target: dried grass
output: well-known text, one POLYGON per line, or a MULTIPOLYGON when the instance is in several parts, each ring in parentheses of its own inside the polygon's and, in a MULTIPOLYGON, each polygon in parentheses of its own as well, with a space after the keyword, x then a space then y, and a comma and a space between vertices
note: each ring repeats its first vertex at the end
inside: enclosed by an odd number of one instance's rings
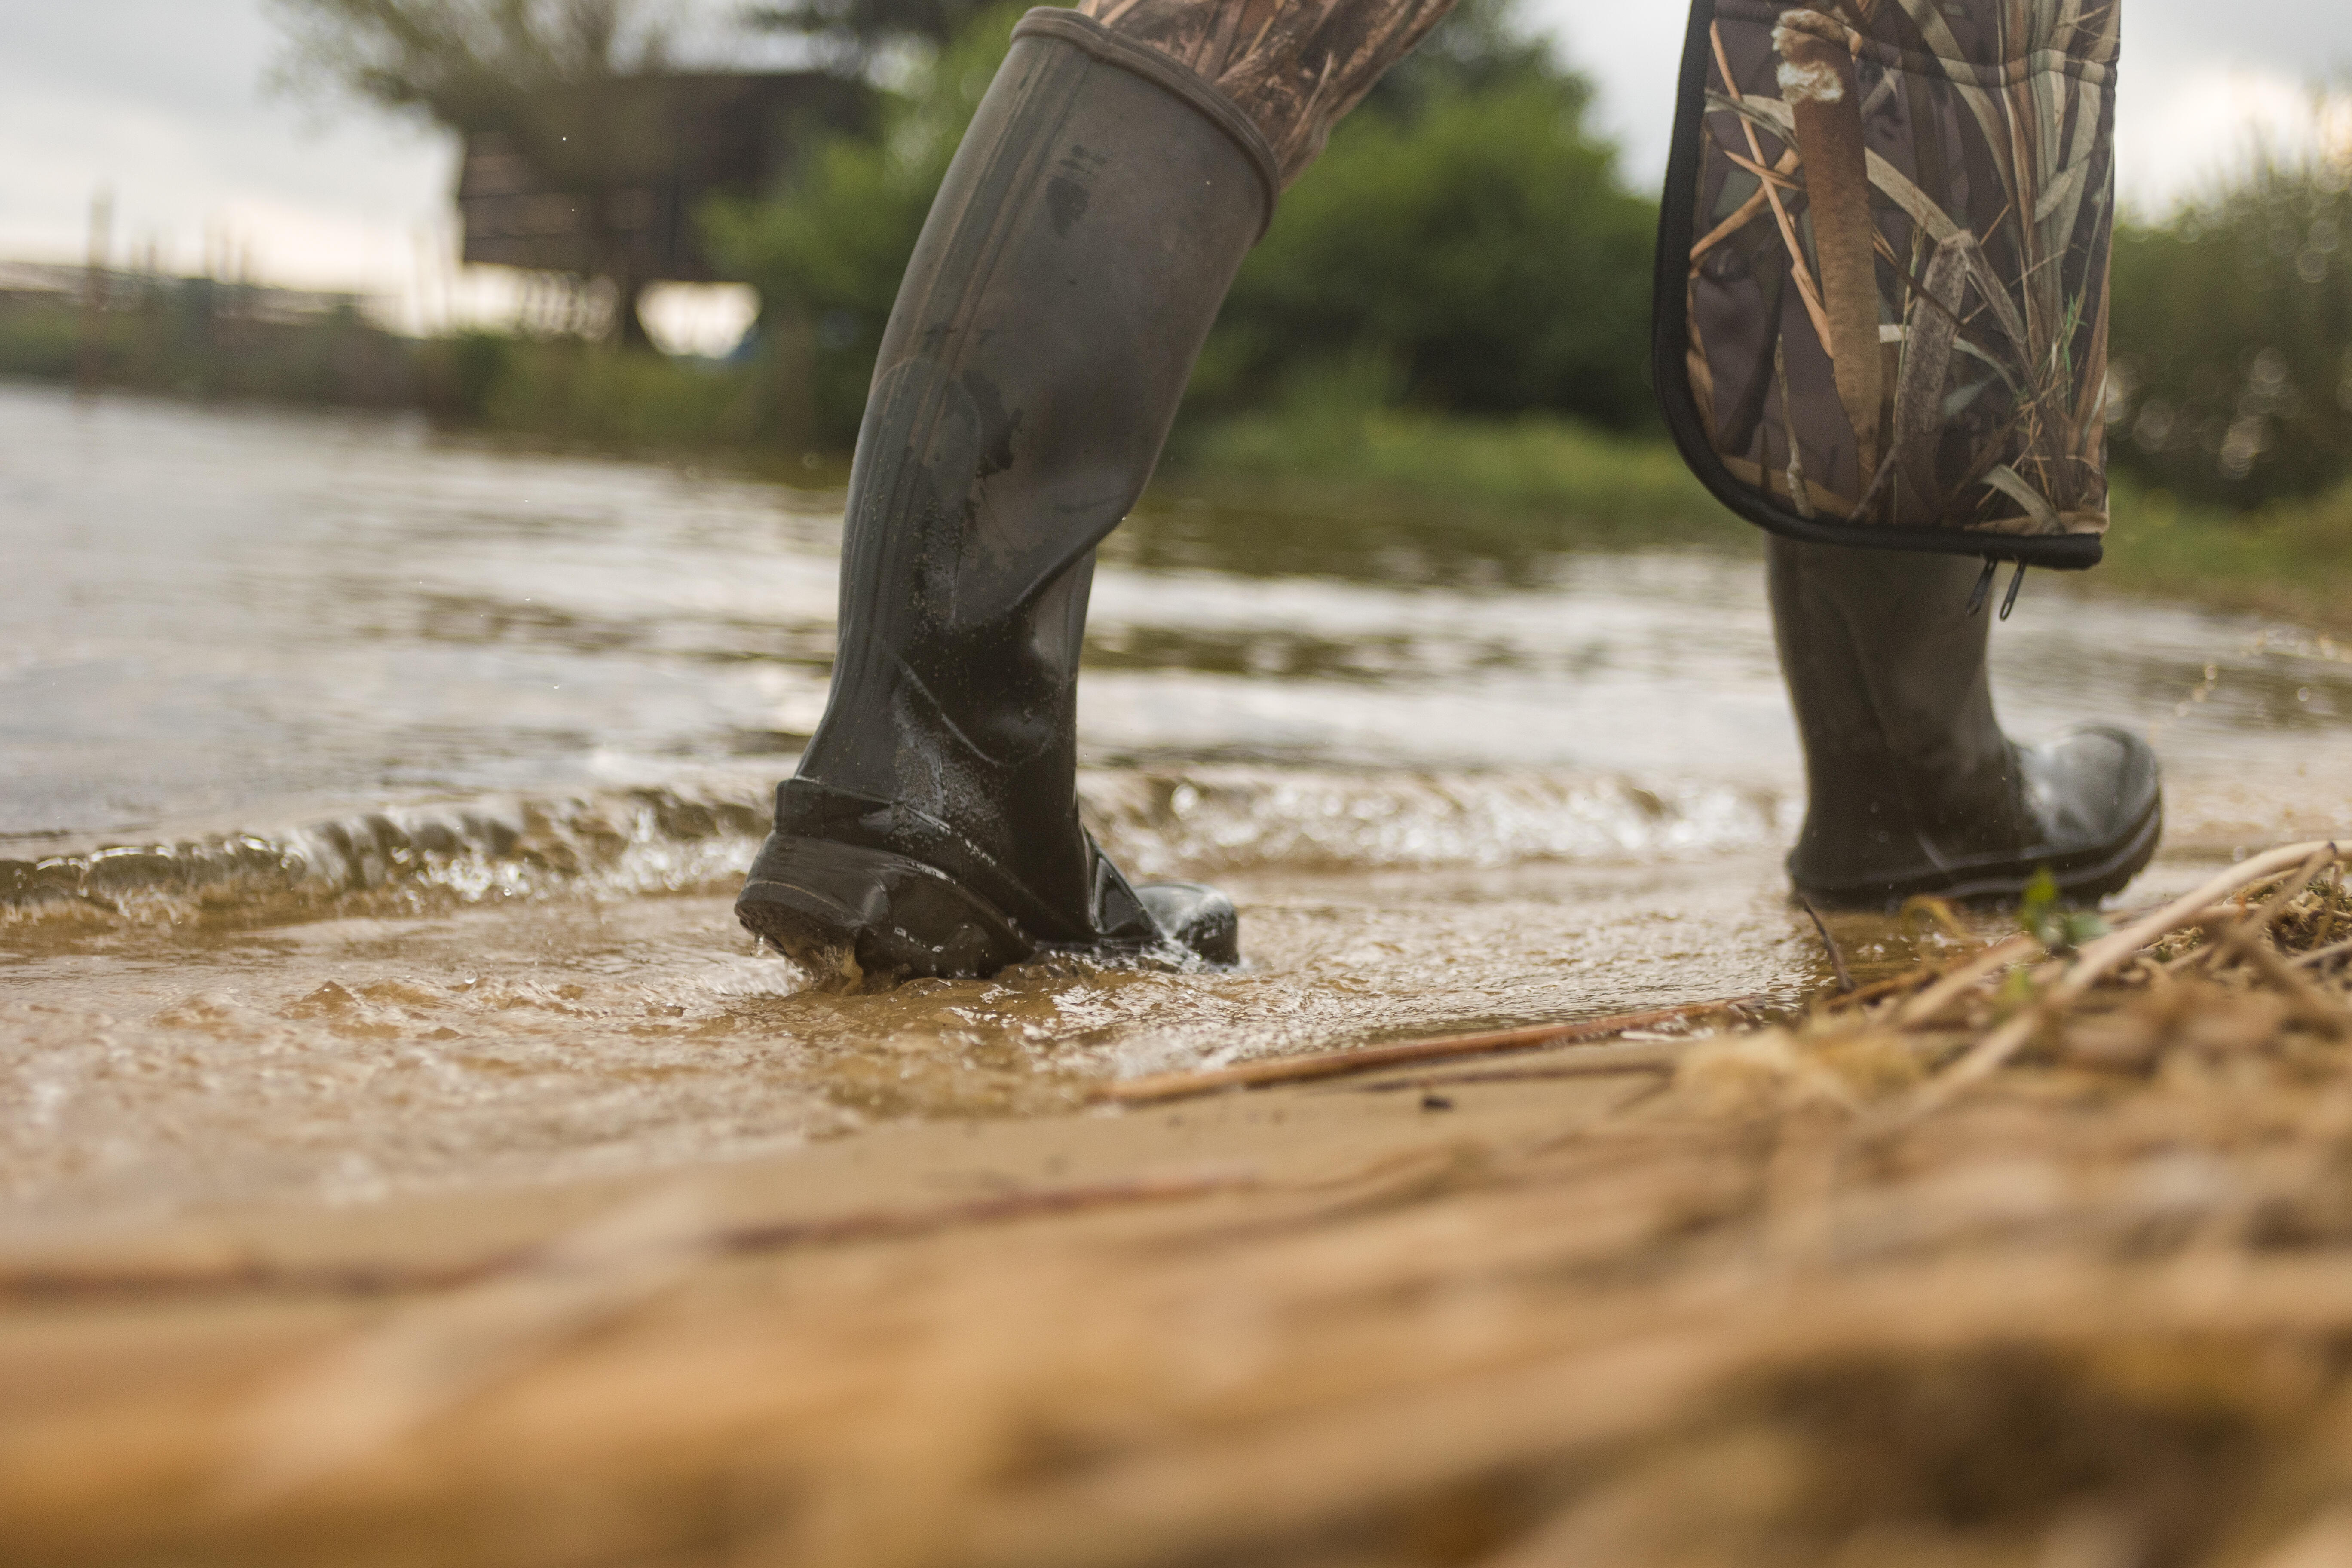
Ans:
MULTIPOLYGON (((1465 1141, 1402 1164, 1063 1214, 1034 1205, 985 1223, 777 1235, 766 1247, 717 1247, 686 1211, 637 1210, 490 1279, 365 1306, 296 1294, 116 1306, 116 1355, 52 1361, 0 1398, 0 1531, 13 1563, 1078 1564, 1444 1563, 2232 1565, 2341 1561, 2352 1475, 2352 905, 2333 845, 2256 856, 2189 899, 2098 936, 2043 910, 2036 930, 1822 1001, 1804 1018, 1682 1045, 1672 1080, 1602 1122, 1528 1145, 1465 1141)), ((56 1307, 19 1309, 0 1338, 0 1388, 26 1369, 23 1335, 56 1307)), ((1465 1064, 1414 1083, 1511 1093, 1465 1064)))

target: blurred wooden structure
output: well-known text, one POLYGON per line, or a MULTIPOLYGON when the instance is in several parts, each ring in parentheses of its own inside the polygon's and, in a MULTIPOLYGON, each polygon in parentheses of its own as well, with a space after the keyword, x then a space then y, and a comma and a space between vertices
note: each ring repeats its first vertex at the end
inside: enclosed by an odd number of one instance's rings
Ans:
POLYGON ((824 132, 857 130, 869 113, 870 93, 859 84, 815 72, 757 74, 683 74, 624 78, 547 101, 530 126, 467 135, 457 196, 463 225, 463 262, 647 281, 712 281, 723 277, 701 244, 698 216, 713 195, 757 195, 786 177, 802 150, 824 132))

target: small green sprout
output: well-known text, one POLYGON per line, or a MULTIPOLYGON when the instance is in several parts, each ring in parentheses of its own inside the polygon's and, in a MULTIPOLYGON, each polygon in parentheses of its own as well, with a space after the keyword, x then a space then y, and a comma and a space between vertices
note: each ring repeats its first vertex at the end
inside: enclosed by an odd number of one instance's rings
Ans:
POLYGON ((2094 910, 2063 908, 2060 887, 2048 866, 2042 867, 2023 890, 2019 914, 2019 926, 2053 952, 2068 952, 2109 931, 2108 924, 2094 910))

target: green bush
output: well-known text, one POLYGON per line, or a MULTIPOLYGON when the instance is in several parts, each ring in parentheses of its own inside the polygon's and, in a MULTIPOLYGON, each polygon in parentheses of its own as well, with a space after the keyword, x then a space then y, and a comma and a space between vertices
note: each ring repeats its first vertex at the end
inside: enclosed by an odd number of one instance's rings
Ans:
POLYGON ((2127 471, 2119 475, 2113 500, 2117 524, 2107 536, 2107 558, 2096 572, 2084 574, 2086 589, 2101 588, 2238 609, 2337 634, 2352 633, 2352 483, 2310 498, 2266 502, 2251 510, 2185 503, 2171 490, 2142 491, 2127 471))
POLYGON ((773 376, 762 363, 737 364, 680 359, 568 337, 506 336, 475 332, 429 342, 418 346, 425 405, 445 423, 563 445, 624 451, 688 451, 729 447, 774 447, 781 438, 773 376))
POLYGON ((420 395, 425 405, 436 417, 452 422, 480 422, 488 416, 493 398, 521 342, 509 335, 472 330, 425 342, 420 349, 420 395))
POLYGON ((83 325, 79 309, 70 304, 30 303, 11 300, 0 308, 0 374, 54 380, 73 379, 82 354, 83 325))
POLYGON ((1444 89, 1404 115, 1370 103, 1338 129, 1323 159, 1287 193, 1275 226, 1241 270, 1193 384, 1202 413, 1263 401, 1307 367, 1386 364, 1391 402, 1460 413, 1564 412, 1607 427, 1634 427, 1651 419, 1645 368, 1655 206, 1618 184, 1613 151, 1583 129, 1581 84, 1533 69, 1516 79, 1475 89, 1444 89))
POLYGON ((1465 528, 1472 515, 1540 521, 1546 538, 1582 544, 1705 541, 1742 545, 1754 531, 1730 519, 1699 485, 1672 447, 1652 436, 1608 433, 1575 417, 1532 410, 1506 417, 1469 416, 1383 405, 1364 389, 1378 383, 1372 373, 1341 366, 1295 375, 1278 402, 1244 415, 1193 422, 1170 454, 1171 490, 1207 489, 1225 500, 1244 491, 1266 502, 1357 517, 1369 510, 1402 510, 1429 517, 1444 529, 1465 528))
MULTIPOLYGON (((2117 468, 2199 500, 2244 508, 2277 498, 2317 495, 2352 476, 2352 140, 2323 138, 2297 156, 2259 153, 2232 179, 2161 223, 2122 226, 2116 239, 2113 274, 2111 447, 2117 468)), ((2340 105, 2317 116, 2322 129, 2347 112, 2340 105)))
POLYGON ((409 405, 417 396, 414 346, 347 308, 289 320, 255 307, 267 301, 266 292, 202 279, 147 279, 116 286, 103 310, 90 319, 77 297, 18 296, 0 301, 0 374, 76 380, 88 369, 100 385, 182 395, 380 407, 409 405))

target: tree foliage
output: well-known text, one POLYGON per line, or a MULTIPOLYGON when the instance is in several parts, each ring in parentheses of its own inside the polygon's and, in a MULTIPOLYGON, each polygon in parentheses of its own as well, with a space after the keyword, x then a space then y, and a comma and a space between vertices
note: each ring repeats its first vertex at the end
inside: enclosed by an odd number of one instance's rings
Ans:
POLYGON ((643 342, 626 239, 597 206, 614 186, 659 171, 641 165, 660 153, 661 139, 637 120, 647 111, 607 89, 626 79, 665 71, 677 13, 675 0, 264 0, 286 42, 273 76, 281 86, 303 94, 339 93, 389 110, 420 115, 462 134, 497 133, 509 138, 554 187, 581 195, 595 254, 594 275, 612 279, 619 292, 616 323, 625 338, 643 342))
POLYGON ((287 42, 275 73, 282 84, 304 92, 328 86, 386 109, 418 111, 458 132, 530 132, 549 99, 618 78, 664 70, 677 12, 668 0, 264 0, 287 42))
POLYGON ((1643 379, 1655 206, 1620 185, 1613 151, 1585 130, 1586 85, 1537 58, 1479 79, 1440 54, 1433 68, 1402 77, 1389 102, 1369 101, 1336 132, 1322 161, 1287 194, 1274 226, 1243 268, 1205 356, 1195 395, 1216 403, 1255 402, 1298 374, 1326 374, 1339 362, 1381 365, 1395 399, 1415 406, 1487 415, 1548 408, 1619 429, 1645 422, 1651 406, 1643 379))
MULTIPOLYGON (((1643 376, 1654 204, 1622 188, 1612 150, 1584 124, 1590 86, 1509 19, 1499 0, 1470 0, 1338 128, 1323 158, 1287 193, 1270 233, 1245 264, 1194 378, 1191 406, 1213 415, 1263 403, 1297 378, 1371 374, 1384 397, 1426 407, 1498 413, 1552 408, 1621 429, 1649 418, 1643 376)), ((813 331, 816 409, 823 435, 840 442, 854 435, 883 327, 920 225, 959 140, 1006 47, 1014 5, 974 19, 887 106, 878 135, 824 147, 774 201, 722 207, 710 218, 715 248, 760 288, 772 331, 789 319, 813 331)))
POLYGON ((944 47, 992 8, 989 0, 786 0, 751 6, 745 18, 752 27, 798 37, 813 46, 831 69, 863 75, 877 57, 895 49, 937 50, 944 47))

